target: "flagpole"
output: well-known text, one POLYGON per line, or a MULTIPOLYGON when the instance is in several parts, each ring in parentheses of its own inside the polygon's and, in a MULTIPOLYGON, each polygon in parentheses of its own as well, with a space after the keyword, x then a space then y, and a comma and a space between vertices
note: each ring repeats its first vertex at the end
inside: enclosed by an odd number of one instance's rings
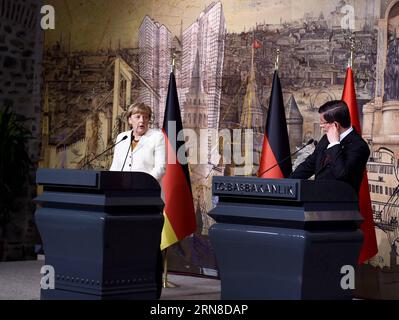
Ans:
POLYGON ((165 288, 176 288, 180 286, 169 281, 168 280, 168 265, 167 256, 168 250, 167 248, 163 250, 164 252, 164 262, 163 260, 164 270, 163 274, 162 287, 165 288))
MULTIPOLYGON (((162 251, 164 252, 163 267, 162 287, 165 288, 176 288, 179 286, 169 281, 168 280, 168 257, 167 252, 168 254, 168 248, 166 248, 162 251)), ((174 73, 175 69, 175 54, 173 51, 172 55, 171 72, 172 73, 174 73)))
MULTIPOLYGON (((188 164, 183 164, 176 160, 177 154, 175 147, 185 147, 183 143, 177 139, 175 135, 169 134, 171 127, 169 123, 174 124, 174 132, 182 132, 183 128, 177 90, 176 81, 174 74, 175 55, 172 51, 172 64, 165 109, 163 132, 165 136, 166 154, 166 167, 165 174, 162 179, 162 189, 164 194, 165 204, 164 211, 165 222, 162 230, 163 234, 161 238, 161 248, 166 248, 175 243, 182 240, 189 235, 195 232, 196 228, 196 220, 191 188, 190 181, 188 164), (184 223, 180 222, 184 219, 184 223)), ((171 287, 170 283, 167 279, 168 265, 167 251, 165 251, 164 260, 164 276, 163 283, 164 287, 171 287)))

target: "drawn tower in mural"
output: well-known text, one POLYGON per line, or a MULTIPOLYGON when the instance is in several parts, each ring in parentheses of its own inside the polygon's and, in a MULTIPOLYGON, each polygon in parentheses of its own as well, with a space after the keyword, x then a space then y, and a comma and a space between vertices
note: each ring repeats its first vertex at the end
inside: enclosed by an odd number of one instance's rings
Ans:
MULTIPOLYGON (((255 49, 253 44, 252 46, 251 65, 248 77, 246 92, 244 99, 240 120, 240 127, 244 132, 249 129, 253 131, 252 169, 245 174, 255 175, 258 170, 263 141, 264 121, 264 111, 262 108, 257 95, 257 87, 255 75, 254 56, 255 49)), ((246 156, 245 146, 247 143, 245 135, 243 133, 241 137, 242 149, 241 147, 242 153, 246 156)))
MULTIPOLYGON (((218 1, 211 4, 200 14, 196 21, 183 31, 182 40, 182 65, 181 76, 182 80, 181 89, 180 104, 184 105, 187 93, 190 89, 192 76, 197 54, 199 58, 199 72, 201 79, 204 92, 206 96, 207 116, 207 128, 218 129, 219 125, 223 62, 224 58, 224 50, 226 27, 222 4, 218 1)), ((216 149, 209 134, 208 147, 209 160, 212 154, 216 149)), ((183 106, 182 113, 186 112, 183 106)))
POLYGON ((197 139, 202 131, 207 128, 208 124, 207 117, 208 111, 206 101, 206 96, 204 92, 200 74, 200 69, 199 54, 197 53, 191 78, 191 86, 185 98, 184 109, 185 111, 183 124, 185 129, 191 129, 191 133, 195 133, 195 139, 189 140, 186 145, 193 154, 193 156, 198 164, 189 164, 193 190, 193 196, 195 200, 197 224, 200 233, 202 231, 203 221, 207 219, 203 214, 205 215, 206 211, 207 187, 206 177, 209 171, 209 165, 200 163, 201 149, 204 144, 207 148, 207 138, 205 141, 197 139), (194 143, 193 145, 189 145, 190 141, 194 143))
POLYGON ((294 95, 291 95, 288 102, 286 106, 286 115, 288 132, 290 144, 290 148, 291 152, 295 152, 296 148, 302 146, 303 128, 303 117, 299 109, 295 99, 294 95))
MULTIPOLYGON (((191 79, 191 85, 186 97, 184 105, 185 112, 184 117, 184 128, 194 130, 196 137, 200 137, 200 130, 208 128, 208 121, 207 117, 208 111, 206 101, 206 95, 204 92, 200 74, 199 69, 199 56, 197 53, 191 79)), ((199 163, 200 156, 201 150, 201 141, 195 140, 195 150, 193 151, 195 154, 195 163, 199 163)), ((206 172, 198 173, 198 179, 205 176, 206 172)), ((198 164, 195 172, 198 172, 200 164, 198 164)))
POLYGON ((163 120, 169 79, 170 67, 172 59, 171 51, 172 47, 172 33, 168 30, 166 26, 160 24, 149 17, 145 16, 139 29, 139 76, 144 79, 147 85, 140 86, 139 100, 150 106, 154 112, 153 121, 154 128, 161 128, 163 124, 163 120))

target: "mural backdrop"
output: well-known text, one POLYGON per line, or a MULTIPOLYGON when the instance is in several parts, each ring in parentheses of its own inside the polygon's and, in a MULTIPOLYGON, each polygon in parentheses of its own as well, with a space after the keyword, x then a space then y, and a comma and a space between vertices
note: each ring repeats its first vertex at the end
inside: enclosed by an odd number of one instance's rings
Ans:
MULTIPOLYGON (((363 124, 363 134, 372 151, 368 166, 370 187, 380 253, 357 271, 356 289, 358 296, 373 298, 399 298, 398 236, 399 130, 397 123, 399 116, 399 1, 364 0, 342 1, 291 0, 269 1, 241 0, 221 1, 157 0, 147 1, 125 0, 105 1, 55 0, 46 2, 56 8, 56 29, 45 32, 43 100, 43 124, 41 166, 55 168, 77 168, 110 145, 118 133, 128 128, 123 118, 126 109, 133 101, 143 101, 153 109, 152 127, 162 127, 171 60, 176 59, 176 76, 184 126, 199 132, 210 128, 221 130, 260 128, 254 146, 255 154, 260 151, 277 48, 280 52, 280 76, 284 93, 291 151, 310 139, 320 137, 317 108, 324 102, 341 97, 351 44, 355 47, 354 66, 358 102, 363 124), (353 8, 355 22, 353 31, 343 28, 343 23, 353 8)), ((209 156, 208 163, 190 166, 198 228, 196 234, 173 247, 169 254, 169 265, 172 270, 218 277, 217 265, 207 235, 213 221, 207 214, 216 201, 211 194, 212 176, 240 174, 239 166, 214 156, 220 150, 234 147, 232 143, 217 144, 210 139, 207 144, 209 156)), ((93 168, 108 170, 112 153, 91 163, 93 168)), ((306 149, 297 158, 295 165, 313 150, 306 149)), ((255 155, 254 172, 258 161, 255 155)))

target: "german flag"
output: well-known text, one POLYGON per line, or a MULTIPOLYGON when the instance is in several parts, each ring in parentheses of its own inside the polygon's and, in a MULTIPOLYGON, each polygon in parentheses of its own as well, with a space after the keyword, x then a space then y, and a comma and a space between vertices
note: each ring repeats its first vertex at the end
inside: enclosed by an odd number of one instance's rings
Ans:
MULTIPOLYGON (((378 248, 376 238, 370 195, 368 183, 367 170, 365 169, 358 196, 359 210, 364 219, 361 227, 364 237, 363 243, 358 261, 359 265, 368 260, 378 253, 378 248)), ((347 70, 342 99, 348 106, 352 125, 355 129, 361 136, 361 128, 359 118, 354 81, 352 68, 348 66, 347 70)))
POLYGON ((177 141, 177 135, 183 129, 180 109, 176 86, 175 76, 172 71, 170 76, 166 106, 163 127, 166 145, 166 173, 162 180, 162 187, 164 195, 165 206, 164 213, 165 220, 161 240, 161 251, 191 234, 196 230, 196 221, 188 165, 182 165, 177 157, 177 153, 180 149, 180 157, 185 146, 183 141, 177 141))
POLYGON ((258 176, 264 178, 286 178, 292 173, 292 167, 290 155, 290 149, 283 98, 280 81, 277 70, 274 73, 274 74, 268 113, 264 138, 258 176))

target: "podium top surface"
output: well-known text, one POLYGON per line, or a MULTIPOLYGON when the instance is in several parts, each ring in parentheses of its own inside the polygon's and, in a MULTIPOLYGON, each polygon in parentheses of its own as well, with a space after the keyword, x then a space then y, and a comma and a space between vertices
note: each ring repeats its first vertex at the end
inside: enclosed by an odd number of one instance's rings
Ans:
POLYGON ((147 190, 160 191, 160 184, 150 175, 143 172, 124 172, 106 171, 84 170, 62 169, 38 169, 36 175, 36 184, 51 187, 100 190, 121 190, 125 189, 134 190, 147 190))
POLYGON ((249 177, 220 176, 218 177, 213 177, 212 184, 212 189, 213 195, 222 198, 238 199, 242 198, 255 199, 266 199, 278 201, 301 202, 357 202, 357 195, 354 189, 349 185, 341 181, 329 180, 319 180, 315 181, 311 180, 289 179, 268 179, 249 177))
POLYGON ((213 177, 212 186, 213 195, 218 197, 218 204, 208 214, 219 223, 268 226, 290 228, 297 228, 311 230, 356 230, 363 220, 358 210, 358 199, 355 190, 348 184, 341 181, 331 180, 270 179, 250 177, 213 177))

